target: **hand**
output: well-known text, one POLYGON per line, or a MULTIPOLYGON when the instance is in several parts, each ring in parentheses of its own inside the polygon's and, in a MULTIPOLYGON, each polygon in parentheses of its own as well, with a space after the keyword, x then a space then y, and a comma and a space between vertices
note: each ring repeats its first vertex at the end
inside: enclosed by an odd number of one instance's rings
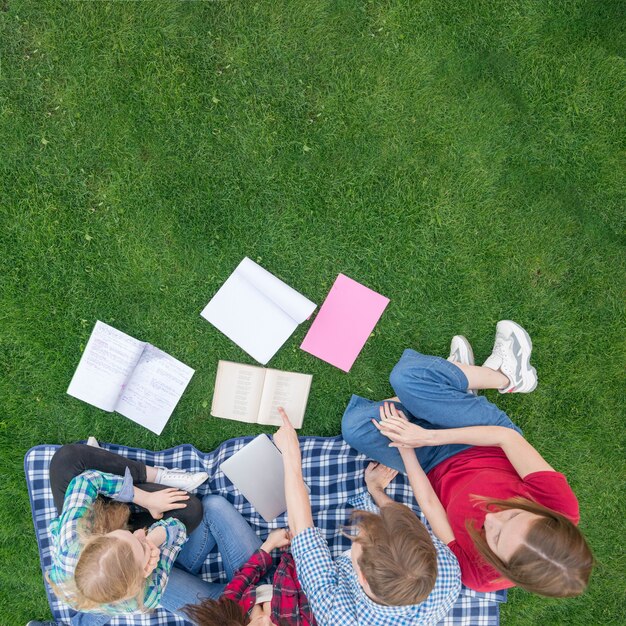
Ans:
POLYGON ((382 464, 375 462, 370 462, 365 471, 365 482, 369 492, 371 493, 384 491, 391 481, 397 476, 398 472, 382 464))
POLYGON ((285 460, 295 461, 299 464, 301 461, 301 455, 298 437, 296 432, 287 415, 282 407, 278 407, 278 411, 282 418, 283 424, 276 432, 273 436, 274 443, 283 455, 285 460))
POLYGON ((146 538, 146 544, 150 549, 150 557, 148 562, 144 568, 144 576, 147 577, 157 566, 159 561, 160 555, 160 549, 155 544, 151 542, 149 538, 146 538))
POLYGON ((375 427, 385 436, 389 438, 392 442, 388 447, 407 448, 413 448, 425 446, 436 445, 435 441, 436 431, 422 428, 416 424, 410 422, 402 411, 397 409, 393 403, 385 402, 380 408, 380 422, 374 419, 371 420, 375 427))
POLYGON ((155 519, 161 519, 164 513, 172 510, 185 508, 187 505, 185 501, 190 497, 187 492, 173 488, 168 488, 159 491, 151 492, 145 497, 145 503, 141 505, 147 509, 151 516, 155 519))
POLYGON ((261 549, 268 553, 275 549, 287 547, 291 541, 291 537, 289 531, 283 528, 274 530, 270 533, 265 541, 261 546, 261 549))

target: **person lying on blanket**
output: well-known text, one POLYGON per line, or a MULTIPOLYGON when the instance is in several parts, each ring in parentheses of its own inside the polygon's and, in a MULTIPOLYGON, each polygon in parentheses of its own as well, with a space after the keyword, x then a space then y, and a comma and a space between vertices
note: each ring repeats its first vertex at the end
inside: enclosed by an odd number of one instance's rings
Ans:
POLYGON ((458 557, 464 585, 479 591, 493 591, 518 586, 535 593, 553 597, 575 597, 585 591, 593 566, 593 556, 585 539, 576 526, 579 520, 578 502, 564 475, 555 471, 525 439, 507 415, 484 397, 474 395, 476 389, 499 389, 501 393, 529 393, 537 386, 536 369, 530 365, 532 343, 527 332, 515 322, 505 320, 497 323, 494 349, 482 367, 475 366, 471 344, 462 336, 453 337, 449 359, 419 354, 413 350, 406 350, 390 375, 390 382, 397 396, 393 401, 373 402, 354 395, 342 418, 343 437, 352 447, 376 460, 401 471, 406 470, 418 503, 435 531, 458 557))
POLYGON ((306 596, 299 583, 292 555, 287 551, 282 552, 271 584, 259 584, 274 565, 270 552, 289 546, 290 536, 286 529, 273 530, 263 542, 233 505, 221 496, 212 494, 203 498, 203 520, 181 552, 162 598, 162 607, 183 617, 189 618, 201 626, 219 626, 241 624, 256 626, 315 626, 315 620, 306 596), (202 565, 216 544, 219 550, 229 583, 225 584, 207 582, 198 577, 202 565))
POLYGON ((279 409, 284 423, 274 435, 274 441, 283 456, 289 525, 293 537, 291 547, 300 583, 308 598, 319 626, 405 626, 421 624, 436 624, 446 615, 456 601, 461 587, 459 565, 451 551, 428 531, 409 508, 390 499, 384 492, 396 472, 382 465, 370 465, 366 472, 366 483, 370 496, 364 493, 358 505, 364 510, 354 510, 347 535, 352 541, 352 548, 333 561, 329 547, 320 530, 314 526, 308 492, 303 479, 301 453, 297 434, 284 411, 279 409))
POLYGON ((52 568, 45 575, 57 596, 79 611, 72 623, 88 626, 104 624, 114 615, 150 610, 158 606, 173 563, 188 536, 200 523, 202 515, 201 501, 188 493, 209 478, 207 473, 152 467, 100 448, 94 440, 94 445, 72 444, 59 448, 50 462, 50 483, 58 516, 50 524, 52 568), (138 506, 132 511, 129 502, 138 506))

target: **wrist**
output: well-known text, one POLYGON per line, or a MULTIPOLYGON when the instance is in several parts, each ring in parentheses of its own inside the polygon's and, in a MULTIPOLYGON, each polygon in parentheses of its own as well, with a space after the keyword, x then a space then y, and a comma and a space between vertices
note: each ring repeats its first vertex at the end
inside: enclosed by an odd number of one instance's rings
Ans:
POLYGON ((133 487, 133 503, 140 506, 144 508, 148 508, 150 492, 144 491, 137 487, 133 487))
POLYGON ((369 492, 371 496, 377 495, 384 494, 385 490, 382 486, 378 485, 366 485, 369 492))

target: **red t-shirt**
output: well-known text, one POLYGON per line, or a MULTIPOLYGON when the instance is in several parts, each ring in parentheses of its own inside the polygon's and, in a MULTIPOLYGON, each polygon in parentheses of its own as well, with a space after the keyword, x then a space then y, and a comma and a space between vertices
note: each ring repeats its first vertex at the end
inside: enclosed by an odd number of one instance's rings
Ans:
POLYGON ((506 499, 516 496, 527 498, 560 513, 577 525, 579 518, 579 509, 577 500, 564 475, 553 471, 541 471, 528 474, 524 479, 520 478, 502 450, 495 447, 471 447, 438 464, 427 476, 446 510, 456 540, 447 544, 459 561, 463 584, 477 591, 493 591, 514 586, 511 582, 504 580, 493 582, 501 575, 485 561, 475 547, 465 527, 466 520, 472 520, 478 530, 483 527, 486 511, 474 503, 470 496, 475 495, 498 499, 506 499))

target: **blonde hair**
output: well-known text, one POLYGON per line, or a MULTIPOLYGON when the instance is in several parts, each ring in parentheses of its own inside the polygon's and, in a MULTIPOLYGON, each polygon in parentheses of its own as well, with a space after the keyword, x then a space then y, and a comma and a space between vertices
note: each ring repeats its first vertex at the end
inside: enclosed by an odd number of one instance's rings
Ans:
POLYGON ((72 579, 59 584, 53 583, 46 573, 46 579, 53 589, 56 595, 78 610, 91 610, 125 599, 136 599, 140 610, 144 609, 143 601, 144 591, 146 581, 142 570, 137 564, 131 546, 119 538, 107 535, 113 530, 126 529, 130 511, 127 505, 115 502, 105 502, 98 497, 87 515, 79 521, 78 534, 82 548, 72 579))
POLYGON ((347 528, 350 532, 341 531, 353 541, 361 545, 362 551, 357 562, 371 590, 378 600, 387 605, 402 606, 420 603, 429 595, 434 587, 437 575, 437 553, 428 530, 409 508, 399 503, 391 503, 380 508, 380 514, 357 510, 352 513, 351 526, 347 528))
POLYGON ((501 574, 501 577, 530 592, 550 597, 573 597, 582 594, 586 589, 594 563, 593 555, 582 533, 572 522, 559 513, 529 500, 519 497, 503 500, 474 497, 486 509, 520 509, 540 516, 532 524, 526 536, 516 551, 506 562, 494 553, 487 543, 484 533, 480 531, 468 520, 465 525, 477 549, 484 559, 501 574))

